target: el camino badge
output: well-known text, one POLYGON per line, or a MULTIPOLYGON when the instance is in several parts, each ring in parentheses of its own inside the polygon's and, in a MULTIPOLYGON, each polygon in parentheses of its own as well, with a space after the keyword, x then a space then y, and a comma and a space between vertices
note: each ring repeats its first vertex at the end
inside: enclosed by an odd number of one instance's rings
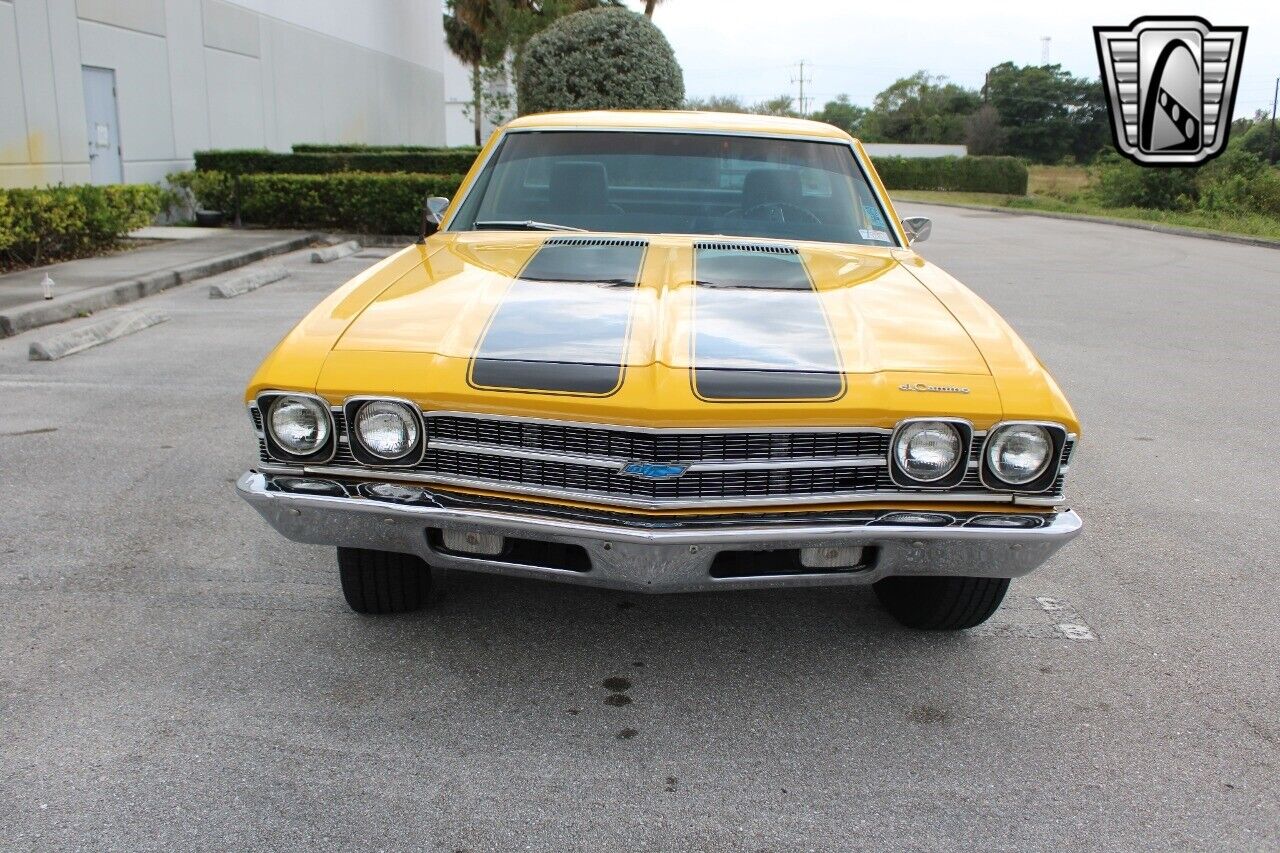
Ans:
POLYGON ((922 383, 905 383, 899 386, 900 391, 918 392, 953 393, 966 394, 970 393, 969 388, 961 386, 941 385, 933 385, 922 383))
POLYGON ((621 467, 620 474, 652 480, 661 480, 678 478, 687 471, 688 466, 669 464, 630 462, 621 467))

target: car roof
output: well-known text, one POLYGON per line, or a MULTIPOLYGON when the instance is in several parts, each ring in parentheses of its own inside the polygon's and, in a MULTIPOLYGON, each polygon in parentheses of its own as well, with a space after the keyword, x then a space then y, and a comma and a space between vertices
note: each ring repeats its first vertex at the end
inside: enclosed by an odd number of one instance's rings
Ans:
POLYGON ((550 129, 621 129, 747 133, 760 135, 801 136, 848 141, 852 138, 843 131, 829 124, 797 118, 736 113, 689 111, 624 111, 620 110, 547 113, 523 116, 512 121, 506 127, 511 130, 550 129))

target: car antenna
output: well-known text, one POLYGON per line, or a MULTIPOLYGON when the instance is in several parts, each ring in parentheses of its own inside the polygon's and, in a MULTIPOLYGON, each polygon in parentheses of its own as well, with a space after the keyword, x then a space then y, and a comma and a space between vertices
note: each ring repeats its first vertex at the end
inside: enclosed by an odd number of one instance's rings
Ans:
POLYGON ((416 244, 420 245, 425 244, 428 233, 428 229, 431 222, 430 195, 429 193, 424 196, 420 233, 416 244))

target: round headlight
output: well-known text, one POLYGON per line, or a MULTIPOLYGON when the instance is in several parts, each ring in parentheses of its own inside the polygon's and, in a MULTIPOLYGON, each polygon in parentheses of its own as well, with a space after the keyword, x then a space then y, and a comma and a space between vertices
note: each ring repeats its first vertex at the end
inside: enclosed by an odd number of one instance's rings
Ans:
POLYGON ((269 421, 272 436, 280 447, 287 452, 299 456, 306 456, 316 452, 325 445, 330 435, 330 423, 328 413, 320 402, 311 398, 291 395, 285 395, 276 399, 271 406, 269 421))
POLYGON ((941 421, 917 421, 909 424, 900 430, 894 449, 895 458, 899 468, 905 475, 913 480, 924 483, 940 480, 952 472, 960 461, 962 443, 959 431, 952 424, 941 421))
POLYGON ((1032 482, 1042 475, 1049 465, 1053 451, 1053 441, 1047 429, 1031 424, 1020 424, 1001 428, 989 439, 986 451, 987 463, 992 473, 1005 483, 1012 485, 1022 485, 1032 482))
POLYGON ((389 401, 371 401, 361 406, 356 418, 356 431, 362 445, 373 455, 386 460, 395 460, 408 454, 417 443, 419 430, 417 418, 405 404, 389 401))

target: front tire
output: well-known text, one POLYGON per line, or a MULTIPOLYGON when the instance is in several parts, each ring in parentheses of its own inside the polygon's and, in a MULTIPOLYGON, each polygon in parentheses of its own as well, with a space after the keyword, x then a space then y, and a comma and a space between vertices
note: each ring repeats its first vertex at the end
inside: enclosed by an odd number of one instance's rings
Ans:
POLYGON ((431 587, 431 570, 427 563, 417 556, 366 549, 339 547, 336 552, 343 593, 348 604, 354 612, 376 615, 415 612, 428 603, 431 587))
POLYGON ((938 576, 891 576, 874 583, 874 590, 883 607, 903 626, 923 630, 960 630, 974 627, 986 621, 999 608, 1011 581, 1005 578, 948 577, 938 576))

